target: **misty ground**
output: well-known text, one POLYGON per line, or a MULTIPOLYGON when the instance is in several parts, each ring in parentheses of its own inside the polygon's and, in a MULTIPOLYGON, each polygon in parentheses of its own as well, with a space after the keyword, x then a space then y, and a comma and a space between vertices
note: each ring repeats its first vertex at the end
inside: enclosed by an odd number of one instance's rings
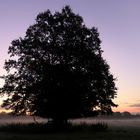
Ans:
MULTIPOLYGON (((109 127, 114 127, 118 128, 119 127, 123 128, 127 127, 138 128, 140 129, 140 118, 128 118, 130 117, 126 118, 121 118, 105 117, 94 117, 92 118, 77 119, 69 120, 69 121, 75 124, 85 123, 89 124, 104 123, 108 124, 109 127)), ((0 116, 0 125, 5 125, 13 123, 34 123, 35 121, 35 120, 39 123, 47 123, 47 121, 49 120, 38 117, 26 116, 28 117, 24 116, 9 116, 5 115, 7 116, 0 116)))
MULTIPOLYGON (((123 118, 101 117, 96 117, 94 118, 79 119, 69 120, 73 123, 76 124, 85 123, 90 124, 90 123, 94 124, 99 123, 104 123, 108 124, 108 130, 105 132, 96 132, 82 133, 78 132, 72 133, 66 133, 46 134, 33 134, 29 135, 12 133, 8 133, 0 132, 0 139, 5 140, 11 140, 18 139, 23 140, 21 139, 28 140, 30 139, 35 140, 94 140, 92 139, 97 140, 140 140, 140 118, 123 118)), ((34 118, 32 117, 28 117, 22 116, 18 117, 8 116, 0 116, 0 125, 7 125, 11 123, 32 123, 34 122, 34 118)), ((41 119, 43 118, 35 117, 36 121, 44 123, 48 122, 47 121, 46 119, 41 119)))

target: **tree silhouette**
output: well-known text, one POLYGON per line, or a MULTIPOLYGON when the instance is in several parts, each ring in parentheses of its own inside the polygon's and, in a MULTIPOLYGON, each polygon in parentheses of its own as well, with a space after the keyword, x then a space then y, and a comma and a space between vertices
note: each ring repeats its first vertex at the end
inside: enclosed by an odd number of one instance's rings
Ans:
POLYGON ((6 62, 4 67, 8 73, 4 77, 5 83, 0 91, 1 95, 8 95, 8 98, 4 101, 2 106, 9 109, 12 109, 14 113, 18 115, 23 114, 37 115, 43 117, 52 118, 55 124, 66 122, 70 118, 89 116, 95 115, 99 112, 104 113, 111 113, 112 111, 111 107, 116 106, 112 100, 116 95, 115 80, 109 70, 109 66, 103 58, 102 55, 102 51, 100 45, 99 33, 95 27, 91 28, 87 28, 84 23, 82 17, 72 12, 71 8, 69 6, 65 6, 61 12, 55 12, 53 15, 49 10, 38 15, 36 19, 36 23, 27 29, 25 37, 12 41, 11 45, 8 52, 11 58, 6 62))

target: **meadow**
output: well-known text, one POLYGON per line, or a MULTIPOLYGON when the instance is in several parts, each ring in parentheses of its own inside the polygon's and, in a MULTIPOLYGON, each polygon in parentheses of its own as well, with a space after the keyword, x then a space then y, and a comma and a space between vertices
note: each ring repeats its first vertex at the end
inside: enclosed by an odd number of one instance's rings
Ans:
POLYGON ((8 117, 6 118, 0 118, 0 139, 3 140, 18 140, 16 139, 23 140, 139 140, 140 138, 140 119, 136 118, 119 119, 103 118, 97 118, 79 119, 71 120, 72 124, 74 124, 72 128, 70 129, 71 131, 47 132, 41 130, 45 130, 44 125, 47 120, 40 118, 36 118, 36 120, 42 124, 44 124, 42 125, 34 124, 34 119, 31 117, 8 117), (105 128, 103 129, 99 128, 101 124, 105 128))

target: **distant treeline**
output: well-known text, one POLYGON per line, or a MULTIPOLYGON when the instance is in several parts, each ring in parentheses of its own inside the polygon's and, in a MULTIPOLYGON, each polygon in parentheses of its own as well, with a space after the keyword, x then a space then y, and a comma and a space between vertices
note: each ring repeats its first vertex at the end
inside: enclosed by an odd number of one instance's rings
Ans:
MULTIPOLYGON (((133 114, 127 111, 123 111, 125 112, 115 112, 111 115, 99 115, 96 117, 101 118, 140 118, 140 113, 137 113, 133 114)), ((2 111, 1 113, 0 111, 0 117, 9 117, 13 116, 14 118, 13 114, 5 112, 6 111, 2 111)))
POLYGON ((140 113, 137 113, 133 114, 127 111, 123 111, 125 112, 115 112, 111 115, 100 115, 97 117, 102 118, 140 118, 140 113))

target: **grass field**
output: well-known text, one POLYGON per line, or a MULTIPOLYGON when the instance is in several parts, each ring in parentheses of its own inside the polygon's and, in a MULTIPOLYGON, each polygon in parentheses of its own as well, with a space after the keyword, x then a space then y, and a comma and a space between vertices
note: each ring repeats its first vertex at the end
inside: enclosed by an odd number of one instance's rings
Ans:
POLYGON ((3 140, 35 140, 139 140, 140 138, 140 131, 138 130, 134 130, 129 128, 129 130, 123 130, 119 129, 113 130, 109 130, 105 132, 83 132, 71 132, 59 133, 41 134, 27 134, 5 133, 7 132, 0 133, 0 139, 3 140))
MULTIPOLYGON (((21 129, 20 132, 16 131, 17 130, 14 131, 15 128, 8 128, 10 129, 8 130, 13 129, 13 131, 4 131, 0 130, 0 140, 140 140, 140 119, 103 119, 105 120, 97 119, 88 119, 84 120, 75 120, 72 122, 76 124, 86 122, 87 124, 92 123, 94 124, 99 123, 104 124, 108 124, 108 129, 100 130, 102 129, 97 130, 93 129, 89 129, 88 127, 82 126, 83 128, 81 129, 73 129, 73 131, 67 131, 47 133, 44 132, 42 133, 35 132, 31 130, 32 129, 36 130, 38 128, 32 127, 28 127, 31 128, 28 130, 27 131, 27 127, 24 126, 26 125, 20 126, 19 130, 20 129, 21 129), (83 129, 84 127, 86 128, 84 129, 83 129)), ((10 126, 8 123, 7 126, 10 126)), ((16 124, 16 128, 18 128, 16 124)))

